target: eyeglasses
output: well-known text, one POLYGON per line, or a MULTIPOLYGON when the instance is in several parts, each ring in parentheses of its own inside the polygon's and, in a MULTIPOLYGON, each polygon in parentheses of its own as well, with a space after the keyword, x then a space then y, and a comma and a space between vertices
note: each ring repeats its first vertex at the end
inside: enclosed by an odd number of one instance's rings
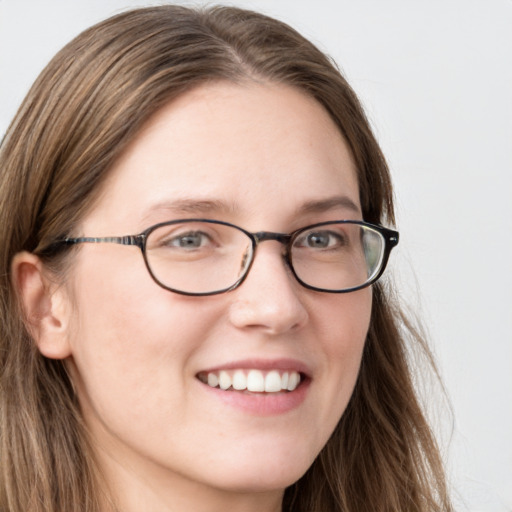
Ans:
POLYGON ((343 220, 319 223, 304 227, 289 234, 266 232, 251 233, 238 226, 226 222, 207 219, 184 219, 155 224, 139 234, 119 237, 92 237, 66 238, 57 244, 112 243, 137 246, 141 249, 147 269, 156 283, 166 289, 180 294, 198 296, 220 294, 237 288, 247 277, 255 257, 257 247, 261 242, 273 240, 285 245, 283 259, 299 283, 309 289, 323 292, 342 293, 354 291, 368 286, 377 281, 384 271, 392 248, 398 244, 399 233, 390 229, 360 221, 343 220))

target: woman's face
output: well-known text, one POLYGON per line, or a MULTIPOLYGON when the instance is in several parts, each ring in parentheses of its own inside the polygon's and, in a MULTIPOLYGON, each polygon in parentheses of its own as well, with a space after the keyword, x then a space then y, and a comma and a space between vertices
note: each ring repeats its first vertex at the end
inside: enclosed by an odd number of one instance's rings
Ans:
MULTIPOLYGON (((296 281, 282 259, 283 246, 274 240, 260 244, 250 274, 239 288, 220 295, 193 297, 173 293, 158 286, 148 273, 139 248, 114 244, 83 244, 76 255, 68 289, 73 308, 69 337, 69 362, 85 419, 107 473, 113 474, 119 486, 124 479, 144 480, 149 488, 164 484, 175 489, 212 489, 231 492, 280 492, 303 474, 326 443, 346 407, 356 381, 371 310, 370 288, 346 294, 331 294, 307 290, 296 281), (294 391, 264 393, 216 389, 203 380, 208 373, 218 376, 222 370, 232 377, 236 370, 264 377, 269 373, 301 373, 302 381, 294 391)), ((291 88, 278 85, 235 85, 223 83, 205 86, 184 95, 161 110, 145 127, 114 167, 95 206, 81 225, 81 235, 97 237, 135 234, 161 221, 198 217, 228 221, 251 231, 289 232, 320 221, 361 218, 356 172, 348 147, 328 115, 316 101, 291 88)))

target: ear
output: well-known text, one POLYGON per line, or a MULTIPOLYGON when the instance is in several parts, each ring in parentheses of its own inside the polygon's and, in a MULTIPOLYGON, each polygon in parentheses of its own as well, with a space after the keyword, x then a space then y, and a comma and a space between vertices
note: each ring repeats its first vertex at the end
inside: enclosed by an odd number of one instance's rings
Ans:
POLYGON ((19 295, 24 311, 27 328, 41 353, 48 358, 57 359, 64 359, 71 354, 69 336, 70 303, 64 288, 51 281, 45 273, 43 264, 38 257, 28 252, 19 252, 13 259, 11 270, 13 284, 19 295))

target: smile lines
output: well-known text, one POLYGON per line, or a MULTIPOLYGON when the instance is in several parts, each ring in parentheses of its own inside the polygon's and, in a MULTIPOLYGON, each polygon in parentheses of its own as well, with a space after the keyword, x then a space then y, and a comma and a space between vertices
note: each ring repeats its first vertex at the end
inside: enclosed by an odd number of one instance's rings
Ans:
POLYGON ((245 370, 238 369, 233 371, 222 370, 215 372, 202 373, 198 375, 199 379, 206 384, 213 388, 219 388, 222 390, 227 390, 246 391, 260 393, 277 393, 283 391, 294 391, 301 381, 301 376, 299 372, 295 371, 286 371, 282 372, 275 370, 265 372, 257 369, 245 370))

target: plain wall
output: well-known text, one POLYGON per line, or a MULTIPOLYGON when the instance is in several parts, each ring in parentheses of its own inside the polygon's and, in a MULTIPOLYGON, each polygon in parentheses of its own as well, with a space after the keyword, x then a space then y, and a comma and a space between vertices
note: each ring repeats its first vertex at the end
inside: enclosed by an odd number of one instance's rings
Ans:
MULTIPOLYGON (((443 435, 441 440, 456 496, 457 510, 489 512, 512 512, 512 85, 512 2, 508 0, 241 0, 232 4, 264 11, 291 24, 330 54, 338 63, 362 99, 392 169, 395 182, 401 243, 393 257, 393 270, 405 300, 424 318, 454 412, 453 437, 448 445, 451 423, 446 413, 432 417, 443 435)), ((33 79, 56 51, 80 31, 103 18, 129 7, 147 5, 151 2, 122 0, 0 0, 0 135, 4 132, 33 79)), ((428 408, 435 411, 440 400, 434 393, 428 408)))

